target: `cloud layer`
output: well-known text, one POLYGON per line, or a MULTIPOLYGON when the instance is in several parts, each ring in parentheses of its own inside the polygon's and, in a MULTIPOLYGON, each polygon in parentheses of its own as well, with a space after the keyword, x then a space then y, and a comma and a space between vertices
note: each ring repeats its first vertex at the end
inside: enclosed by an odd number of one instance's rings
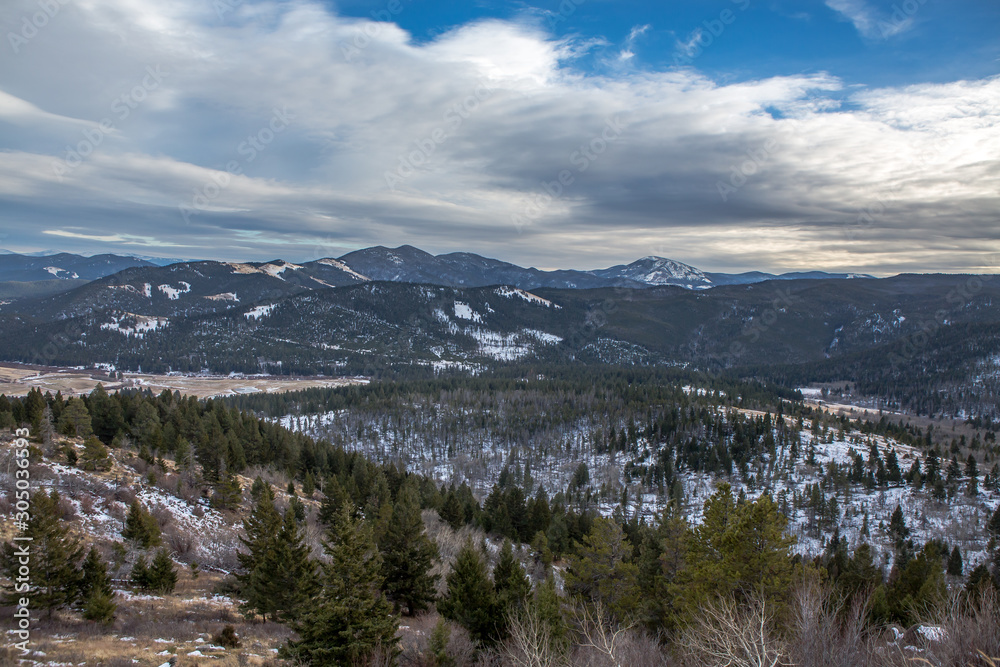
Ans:
MULTIPOLYGON (((71 247, 174 256, 303 259, 334 255, 365 245, 410 243, 431 251, 469 250, 540 267, 594 268, 657 253, 712 270, 825 268, 870 271, 997 271, 993 257, 1000 247, 1000 78, 883 89, 856 89, 823 72, 740 82, 716 82, 692 69, 649 71, 623 66, 604 76, 574 66, 588 43, 553 37, 534 24, 491 20, 467 24, 420 45, 392 22, 345 19, 314 2, 69 0, 29 39, 20 32, 39 8, 35 1, 15 0, 0 11, 6 43, 0 78, 0 243, 6 247, 71 247)), ((864 31, 863 5, 847 0, 828 0, 864 31)), ((646 28, 637 26, 621 53, 629 53, 646 28)))

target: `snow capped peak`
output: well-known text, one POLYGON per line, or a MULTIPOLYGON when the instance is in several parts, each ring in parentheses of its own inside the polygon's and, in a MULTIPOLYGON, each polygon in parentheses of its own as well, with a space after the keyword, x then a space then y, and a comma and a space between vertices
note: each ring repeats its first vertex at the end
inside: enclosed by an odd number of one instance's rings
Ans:
POLYGON ((680 285, 690 289, 699 288, 712 285, 712 281, 699 269, 677 261, 657 256, 648 256, 626 265, 621 265, 604 270, 590 273, 607 277, 622 278, 653 286, 664 285, 680 285))

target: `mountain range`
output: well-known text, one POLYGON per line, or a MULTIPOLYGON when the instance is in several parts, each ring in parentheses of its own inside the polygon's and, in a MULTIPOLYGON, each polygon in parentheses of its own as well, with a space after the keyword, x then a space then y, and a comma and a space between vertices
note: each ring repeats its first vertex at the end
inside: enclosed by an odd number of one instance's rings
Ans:
MULTIPOLYGON (((774 274, 759 272, 733 274, 704 272, 696 268, 671 259, 649 256, 631 263, 598 270, 562 270, 544 271, 464 252, 434 255, 408 245, 395 248, 378 246, 352 252, 335 259, 322 259, 298 265, 280 260, 264 263, 240 264, 247 267, 286 266, 295 271, 305 269, 305 274, 337 286, 370 280, 429 284, 454 287, 477 287, 493 285, 508 285, 524 289, 547 287, 563 289, 585 289, 605 287, 645 288, 654 286, 675 285, 690 289, 703 289, 732 284, 747 284, 778 279, 839 279, 856 277, 856 274, 831 274, 822 272, 774 274), (341 270, 344 275, 333 275, 331 268, 341 270)), ((207 266, 214 262, 169 260, 161 258, 109 255, 86 257, 66 253, 26 255, 0 253, 0 281, 96 280, 129 268, 186 265, 207 266)), ((278 279, 287 279, 288 275, 274 274, 278 279)), ((215 262, 226 267, 233 263, 215 262)))

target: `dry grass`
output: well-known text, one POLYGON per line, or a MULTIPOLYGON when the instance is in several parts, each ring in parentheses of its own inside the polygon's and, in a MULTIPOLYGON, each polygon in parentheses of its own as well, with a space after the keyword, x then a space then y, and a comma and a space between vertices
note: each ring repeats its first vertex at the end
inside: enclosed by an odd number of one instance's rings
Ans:
POLYGON ((178 667, 194 665, 236 666, 275 664, 274 651, 293 633, 279 624, 246 621, 227 599, 212 597, 211 589, 221 576, 205 572, 194 581, 188 572, 181 572, 175 594, 154 598, 116 596, 118 608, 116 621, 108 628, 83 620, 73 612, 60 612, 50 621, 42 619, 35 621, 33 650, 44 652, 48 662, 96 665, 161 665, 176 655, 178 667), (211 646, 211 638, 226 625, 233 625, 241 641, 240 648, 227 650, 211 646), (202 655, 188 655, 198 650, 202 655))
POLYGON ((54 394, 60 390, 64 396, 88 394, 100 383, 110 392, 123 388, 140 386, 159 393, 165 389, 203 398, 235 394, 239 390, 245 391, 251 388, 268 393, 295 391, 317 387, 332 387, 359 384, 358 380, 347 378, 277 377, 257 377, 233 378, 226 376, 184 376, 126 373, 123 380, 114 380, 101 371, 0 364, 0 392, 10 396, 23 396, 36 387, 43 392, 50 391, 54 394))

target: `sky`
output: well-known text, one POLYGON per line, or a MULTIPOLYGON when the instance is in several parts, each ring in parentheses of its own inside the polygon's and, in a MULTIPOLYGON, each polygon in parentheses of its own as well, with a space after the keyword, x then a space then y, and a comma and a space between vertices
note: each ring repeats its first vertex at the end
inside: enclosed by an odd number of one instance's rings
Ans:
POLYGON ((904 272, 1000 272, 1000 4, 994 0, 658 0, 544 0, 532 2, 397 0, 3 0, 0 20, 0 248, 22 252, 51 249, 186 258, 299 261, 336 256, 367 246, 410 244, 434 253, 467 251, 539 268, 594 269, 659 254, 709 271, 853 270, 880 275, 904 272))

